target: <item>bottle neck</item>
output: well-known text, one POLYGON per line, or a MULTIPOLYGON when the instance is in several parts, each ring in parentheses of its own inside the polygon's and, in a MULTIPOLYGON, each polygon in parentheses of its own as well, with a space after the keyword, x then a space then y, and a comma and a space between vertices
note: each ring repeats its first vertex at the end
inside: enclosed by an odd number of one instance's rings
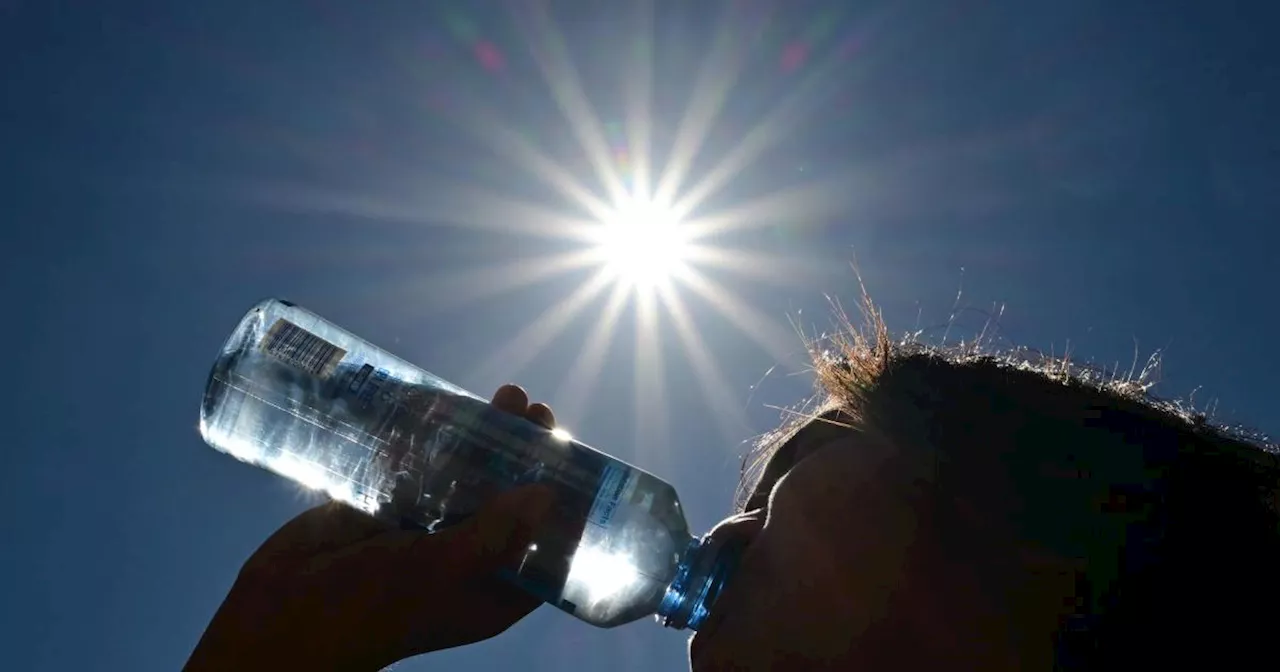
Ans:
POLYGON ((657 613, 657 620, 666 627, 697 630, 706 619, 712 607, 737 568, 743 549, 742 541, 705 539, 691 539, 681 559, 675 578, 667 588, 657 613))

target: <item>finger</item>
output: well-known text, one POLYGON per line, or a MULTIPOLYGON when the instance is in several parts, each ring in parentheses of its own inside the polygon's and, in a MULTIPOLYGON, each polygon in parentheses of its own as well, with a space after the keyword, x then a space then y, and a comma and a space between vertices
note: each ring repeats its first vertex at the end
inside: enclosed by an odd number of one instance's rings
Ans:
POLYGON ((549 512, 555 495, 546 485, 532 484, 501 493, 469 518, 450 528, 433 533, 411 530, 397 530, 378 535, 315 559, 316 566, 347 566, 352 575, 405 576, 404 572, 419 573, 429 570, 439 580, 449 577, 464 579, 492 574, 502 567, 514 564, 523 554, 535 531, 549 512))
POLYGON ((478 511, 475 515, 452 528, 437 533, 432 540, 419 539, 414 548, 414 555, 426 554, 434 556, 443 571, 457 571, 469 576, 487 575, 518 560, 523 554, 534 533, 548 514, 554 499, 554 492, 546 486, 536 484, 517 488, 501 493, 478 511))
POLYGON ((505 579, 495 576, 485 576, 468 583, 468 593, 474 595, 472 604, 483 607, 485 611, 493 611, 512 620, 517 620, 537 608, 543 601, 505 579))
POLYGON ((391 529, 387 524, 340 502, 328 502, 303 512, 286 523, 266 540, 250 560, 253 565, 263 568, 284 571, 316 555, 329 552, 370 539, 391 529))
POLYGON ((491 401, 493 406, 505 412, 517 415, 524 415, 528 408, 529 400, 528 395, 523 388, 513 384, 504 384, 494 394, 491 401))
POLYGON ((543 403, 532 403, 524 414, 525 418, 533 422, 549 429, 554 429, 556 426, 556 420, 552 409, 547 405, 543 403))
POLYGON ((467 590, 469 610, 482 617, 477 619, 477 626, 489 625, 484 631, 478 630, 473 633, 477 639, 485 639, 498 635, 539 607, 544 602, 506 580, 495 576, 485 576, 467 584, 467 590))
POLYGON ((501 493, 470 518, 449 529, 434 533, 395 530, 314 558, 296 574, 313 579, 326 601, 354 612, 378 613, 392 622, 386 633, 397 643, 398 659, 406 655, 405 648, 418 652, 469 643, 499 633, 537 607, 538 601, 510 586, 490 587, 499 568, 513 567, 527 549, 531 538, 552 505, 555 493, 545 485, 529 485, 501 493), (428 632, 417 631, 414 615, 431 608, 433 598, 446 593, 459 604, 459 633, 441 632, 437 624, 428 632), (418 636, 426 637, 422 642, 413 643, 418 636))
MULTIPOLYGON (((463 597, 453 609, 446 628, 417 617, 402 618, 401 623, 406 629, 397 659, 477 642, 499 635, 538 608, 543 602, 508 582, 495 576, 490 576, 457 585, 452 592, 463 597)), ((410 584, 410 598, 418 608, 438 602, 438 591, 428 590, 413 594, 420 584, 410 584)))

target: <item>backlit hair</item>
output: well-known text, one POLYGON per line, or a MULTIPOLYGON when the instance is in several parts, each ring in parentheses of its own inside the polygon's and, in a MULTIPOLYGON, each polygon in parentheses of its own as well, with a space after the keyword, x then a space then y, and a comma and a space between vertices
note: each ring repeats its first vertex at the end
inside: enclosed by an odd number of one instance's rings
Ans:
POLYGON ((930 451, 937 464, 937 488, 944 493, 958 493, 995 515, 1011 518, 1021 535, 1066 554, 1082 553, 1096 556, 1079 584, 1083 634, 1062 649, 1082 669, 1156 666, 1166 660, 1185 668, 1192 659, 1230 668, 1268 650, 1280 597, 1280 462, 1276 445, 1265 436, 1241 427, 1218 425, 1186 404, 1159 399, 1150 392, 1159 359, 1140 370, 1118 373, 1023 349, 993 350, 982 341, 948 346, 928 345, 913 337, 893 340, 877 308, 863 292, 861 327, 840 316, 843 327, 837 334, 808 343, 819 394, 795 418, 761 439, 744 465, 739 502, 754 488, 771 453, 816 416, 837 409, 859 426, 873 428, 903 449, 930 451), (1121 540, 1088 539, 1078 548, 1067 541, 1080 538, 1089 499, 1066 493, 1098 493, 1096 514, 1120 531, 1121 540), (996 470, 1017 484, 1014 506, 982 486, 996 470))

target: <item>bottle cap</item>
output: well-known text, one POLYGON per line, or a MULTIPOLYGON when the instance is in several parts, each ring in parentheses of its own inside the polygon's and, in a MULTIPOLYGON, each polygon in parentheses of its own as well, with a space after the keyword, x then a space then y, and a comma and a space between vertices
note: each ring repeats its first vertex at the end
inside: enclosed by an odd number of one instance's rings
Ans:
POLYGON ((728 538, 713 539, 709 537, 691 542, 680 564, 675 578, 667 588, 656 617, 663 626, 678 629, 688 628, 696 631, 706 619, 712 607, 737 567, 745 546, 744 540, 728 538))

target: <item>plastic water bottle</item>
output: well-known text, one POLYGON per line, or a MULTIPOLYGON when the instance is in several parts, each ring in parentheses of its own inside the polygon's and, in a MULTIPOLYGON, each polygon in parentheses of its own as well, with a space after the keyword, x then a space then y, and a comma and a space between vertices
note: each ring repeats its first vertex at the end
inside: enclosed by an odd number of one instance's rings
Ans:
POLYGON ((693 538, 673 487, 657 477, 552 430, 495 409, 487 401, 391 355, 310 312, 284 301, 266 300, 246 314, 227 341, 210 374, 200 413, 200 433, 211 446, 240 460, 255 464, 389 522, 435 531, 464 519, 498 491, 528 483, 546 483, 558 492, 552 513, 536 533, 518 567, 506 573, 506 578, 546 602, 594 626, 613 627, 653 614, 666 627, 697 629, 737 562, 741 547, 693 538))

